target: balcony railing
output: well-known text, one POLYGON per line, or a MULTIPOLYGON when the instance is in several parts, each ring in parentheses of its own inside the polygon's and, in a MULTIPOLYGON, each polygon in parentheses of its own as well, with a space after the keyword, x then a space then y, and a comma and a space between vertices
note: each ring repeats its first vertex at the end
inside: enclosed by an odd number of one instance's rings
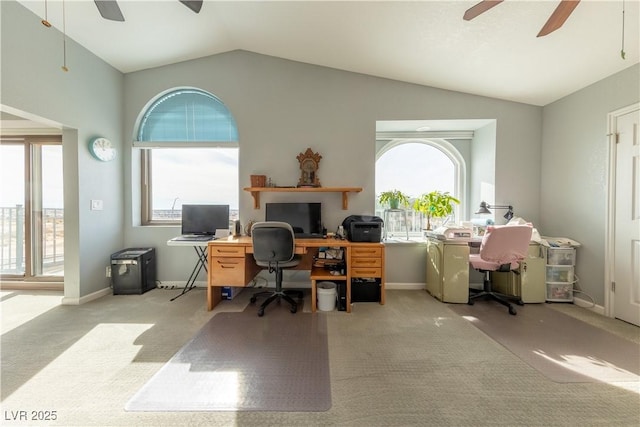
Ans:
MULTIPOLYGON (((25 261, 26 257, 25 238, 25 209, 21 204, 14 207, 0 207, 0 273, 8 275, 25 275, 25 261)), ((42 240, 37 244, 41 245, 42 275, 60 275, 63 270, 64 260, 64 210, 56 208, 46 208, 42 210, 41 230, 42 240)))

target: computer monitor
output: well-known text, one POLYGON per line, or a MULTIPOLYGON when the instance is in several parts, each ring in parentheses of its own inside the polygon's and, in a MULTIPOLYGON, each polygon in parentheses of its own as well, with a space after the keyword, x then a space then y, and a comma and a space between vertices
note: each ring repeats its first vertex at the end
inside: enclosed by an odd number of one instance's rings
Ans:
POLYGON ((321 203, 266 203, 266 208, 265 221, 277 221, 289 223, 292 227, 297 238, 323 237, 323 229, 321 215, 321 203))
POLYGON ((221 229, 228 230, 230 222, 229 213, 229 205, 218 205, 184 204, 182 207, 182 226, 181 233, 184 235, 192 234, 203 235, 215 235, 217 229, 221 229))

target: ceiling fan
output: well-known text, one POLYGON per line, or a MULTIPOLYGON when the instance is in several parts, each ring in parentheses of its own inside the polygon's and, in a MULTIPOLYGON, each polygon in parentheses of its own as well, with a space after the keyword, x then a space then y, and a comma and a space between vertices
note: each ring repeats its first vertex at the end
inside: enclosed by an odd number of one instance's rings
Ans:
MULTIPOLYGON (((547 35, 561 27, 577 6, 580 0, 561 0, 556 8, 536 37, 541 37, 547 35)), ((463 17, 463 19, 468 21, 471 20, 502 2, 504 0, 483 0, 473 6, 466 11, 463 17)))
MULTIPOLYGON (((122 22, 125 20, 121 10, 118 5, 117 0, 94 0, 95 3, 102 17, 109 20, 118 21, 122 22)), ((183 4, 197 14, 200 12, 202 6, 203 0, 178 0, 183 4)))

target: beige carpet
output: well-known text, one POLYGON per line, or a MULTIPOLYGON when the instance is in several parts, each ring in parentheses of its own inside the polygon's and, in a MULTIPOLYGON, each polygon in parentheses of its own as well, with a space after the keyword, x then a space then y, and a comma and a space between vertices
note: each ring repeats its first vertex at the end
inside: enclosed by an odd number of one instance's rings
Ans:
POLYGON ((557 382, 640 382, 640 345, 553 309, 543 304, 531 304, 516 308, 518 312, 516 316, 509 315, 505 307, 491 301, 480 301, 471 306, 464 304, 450 305, 451 309, 468 320, 475 326, 550 379, 557 382))
MULTIPOLYGON (((631 382, 617 383, 590 382, 558 384, 545 376, 423 290, 388 290, 385 305, 374 303, 355 303, 350 314, 335 311, 315 313, 326 320, 331 384, 331 409, 321 412, 238 411, 125 411, 125 405, 210 319, 224 312, 243 312, 253 291, 248 288, 233 300, 220 303, 212 313, 206 310, 206 291, 200 287, 171 302, 177 290, 154 289, 142 295, 107 296, 79 306, 60 306, 61 293, 50 302, 44 293, 10 292, 0 301, 1 337, 0 345, 2 414, 23 411, 57 411, 56 422, 4 421, 3 426, 43 425, 112 427, 153 426, 243 426, 313 426, 370 427, 374 426, 495 427, 535 426, 564 427, 640 426, 640 385, 631 382)), ((604 329, 638 335, 639 328, 594 314, 604 329)), ((568 304, 564 308, 582 316, 587 310, 568 304)), ((305 305, 302 314, 310 304, 305 296, 305 305)))
POLYGON ((331 406, 331 395, 328 357, 326 317, 300 312, 292 315, 285 303, 278 304, 273 302, 263 317, 257 317, 255 305, 250 305, 245 311, 238 313, 218 313, 166 364, 158 371, 126 405, 125 409, 130 411, 327 411, 331 406))

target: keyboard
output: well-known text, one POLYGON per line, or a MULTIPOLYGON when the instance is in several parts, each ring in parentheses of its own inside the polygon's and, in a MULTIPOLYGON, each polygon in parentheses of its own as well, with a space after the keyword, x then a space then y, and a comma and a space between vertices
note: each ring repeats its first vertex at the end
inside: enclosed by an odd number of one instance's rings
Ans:
POLYGON ((214 236, 210 235, 182 235, 172 239, 172 240, 177 241, 191 241, 198 242, 214 240, 215 238, 214 236))

